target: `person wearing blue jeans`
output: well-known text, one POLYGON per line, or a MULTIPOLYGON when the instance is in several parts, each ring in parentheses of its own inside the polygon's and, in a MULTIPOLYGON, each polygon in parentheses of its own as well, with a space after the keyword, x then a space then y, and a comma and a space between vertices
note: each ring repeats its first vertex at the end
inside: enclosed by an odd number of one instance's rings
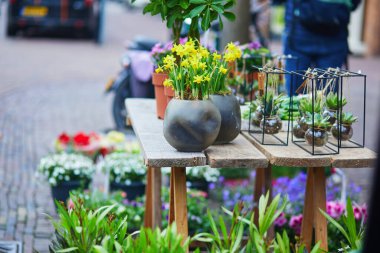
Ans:
MULTIPOLYGON (((355 10, 362 0, 273 0, 274 4, 286 3, 285 22, 285 28, 283 38, 284 54, 299 58, 298 61, 290 60, 286 62, 286 70, 291 71, 302 70, 306 70, 310 67, 324 68, 333 67, 341 67, 346 63, 349 50, 347 38, 348 38, 348 25, 351 11, 355 10)), ((290 81, 287 79, 286 86, 289 95, 295 95, 296 91, 301 84, 300 80, 294 84, 291 90, 290 85, 290 81)))

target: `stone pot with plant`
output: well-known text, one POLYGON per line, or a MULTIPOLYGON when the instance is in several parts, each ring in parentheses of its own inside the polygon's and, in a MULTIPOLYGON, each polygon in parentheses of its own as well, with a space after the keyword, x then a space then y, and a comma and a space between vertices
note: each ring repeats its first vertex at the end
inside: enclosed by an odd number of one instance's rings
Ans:
POLYGON ((53 199, 65 202, 69 197, 69 192, 73 190, 82 189, 87 189, 92 178, 92 176, 95 171, 93 161, 89 158, 79 154, 72 154, 62 153, 60 154, 55 154, 47 156, 41 159, 37 171, 38 171, 38 175, 46 179, 50 185, 53 199))
POLYGON ((307 123, 309 127, 305 134, 305 139, 308 144, 317 147, 322 147, 326 145, 328 141, 328 128, 332 126, 331 125, 329 121, 329 116, 325 117, 319 113, 315 113, 313 117, 310 113, 307 118, 308 118, 307 123))
POLYGON ((341 123, 340 125, 339 120, 332 126, 331 131, 334 138, 338 140, 347 141, 351 139, 353 135, 353 131, 352 124, 358 121, 358 117, 354 116, 352 113, 346 112, 347 113, 342 113, 342 118, 341 123), (339 131, 339 126, 340 128, 340 134, 339 131))
POLYGON ((329 120, 331 125, 332 125, 336 122, 338 110, 343 108, 347 103, 347 101, 345 97, 342 97, 342 99, 339 98, 337 94, 338 93, 331 92, 327 94, 325 103, 326 107, 323 113, 324 117, 329 116, 329 120))
POLYGON ((141 156, 132 154, 124 153, 112 153, 105 158, 101 163, 101 167, 104 172, 109 175, 110 183, 110 191, 116 191, 121 190, 127 194, 127 200, 133 200, 137 198, 135 197, 143 196, 145 192, 145 186, 146 168, 142 159, 141 156))

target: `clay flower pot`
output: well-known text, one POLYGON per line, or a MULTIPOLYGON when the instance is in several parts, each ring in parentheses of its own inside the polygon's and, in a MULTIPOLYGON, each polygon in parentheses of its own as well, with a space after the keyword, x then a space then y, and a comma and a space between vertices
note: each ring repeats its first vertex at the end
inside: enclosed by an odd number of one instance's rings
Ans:
POLYGON ((314 146, 318 147, 322 147, 326 145, 328 141, 328 134, 327 129, 321 128, 310 128, 306 131, 305 135, 305 139, 306 141, 309 145, 313 145, 313 141, 314 142, 314 146))
POLYGON ((164 87, 164 93, 166 97, 167 103, 169 103, 171 99, 175 96, 175 92, 172 87, 164 87))
POLYGON ((168 105, 165 114, 163 132, 164 130, 164 136, 169 144, 179 151, 186 152, 199 152, 205 150, 206 148, 214 143, 218 135, 221 124, 221 116, 217 107, 209 100, 184 100, 172 99, 168 105))
POLYGON ((336 123, 332 126, 331 130, 332 134, 333 135, 335 139, 339 140, 339 139, 343 141, 347 141, 351 139, 353 135, 353 129, 351 124, 344 124, 340 125, 340 137, 339 135, 339 131, 338 124, 336 123))
POLYGON ((282 127, 282 123, 281 119, 277 116, 273 116, 269 117, 265 117, 265 121, 263 117, 260 123, 260 126, 263 130, 265 134, 275 134, 279 133, 282 127))
POLYGON ((241 114, 240 107, 239 103, 237 99, 234 95, 210 95, 210 99, 218 109, 221 115, 221 125, 218 136, 214 144, 225 144, 230 142, 236 138, 239 134, 241 129, 241 114))
POLYGON ((154 86, 155 95, 156 103, 156 111, 158 118, 163 119, 165 114, 165 110, 167 105, 167 101, 166 97, 164 93, 164 88, 163 84, 166 79, 168 78, 168 74, 164 73, 155 73, 155 71, 152 75, 152 83, 154 86))

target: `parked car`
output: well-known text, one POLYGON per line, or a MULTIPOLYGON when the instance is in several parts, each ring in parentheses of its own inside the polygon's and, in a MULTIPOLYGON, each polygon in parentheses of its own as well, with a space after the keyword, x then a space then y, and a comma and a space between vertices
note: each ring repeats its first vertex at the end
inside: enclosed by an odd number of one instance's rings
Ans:
POLYGON ((75 30, 85 32, 91 35, 96 39, 98 35, 100 22, 99 21, 99 2, 100 0, 18 0, 8 0, 8 17, 6 34, 11 37, 16 35, 19 30, 24 30, 31 27, 35 27, 49 29, 66 29, 69 31, 75 30))

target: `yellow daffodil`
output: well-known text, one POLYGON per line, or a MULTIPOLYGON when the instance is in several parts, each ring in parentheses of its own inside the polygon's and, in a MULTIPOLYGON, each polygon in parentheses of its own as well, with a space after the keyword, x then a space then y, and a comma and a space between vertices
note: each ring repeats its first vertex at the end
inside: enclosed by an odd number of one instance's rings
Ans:
POLYGON ((203 80, 203 77, 199 75, 196 75, 194 78, 194 83, 200 84, 203 80))
POLYGON ((220 60, 221 59, 221 55, 216 52, 215 52, 211 55, 213 56, 213 60, 220 60))
POLYGON ((228 69, 227 69, 222 66, 221 66, 219 70, 220 70, 220 73, 225 74, 226 74, 228 69))
POLYGON ((172 87, 173 85, 173 81, 170 79, 165 79, 165 81, 163 83, 164 86, 167 87, 172 87))
POLYGON ((172 55, 168 55, 163 59, 163 63, 165 64, 174 65, 174 64, 176 60, 174 56, 172 55))
POLYGON ((182 76, 181 74, 178 74, 176 78, 177 80, 181 80, 182 76))
POLYGON ((181 66, 185 68, 188 68, 190 64, 189 65, 189 60, 186 59, 181 62, 181 66))
POLYGON ((203 70, 207 69, 206 68, 206 63, 202 62, 199 63, 199 68, 203 70))
POLYGON ((209 82, 210 81, 210 77, 209 76, 205 76, 204 79, 204 81, 209 82))
POLYGON ((209 56, 209 52, 206 48, 202 47, 199 48, 199 55, 200 53, 201 57, 206 58, 209 56))
POLYGON ((157 68, 156 68, 155 72, 158 73, 162 73, 164 71, 162 67, 160 66, 157 68))

